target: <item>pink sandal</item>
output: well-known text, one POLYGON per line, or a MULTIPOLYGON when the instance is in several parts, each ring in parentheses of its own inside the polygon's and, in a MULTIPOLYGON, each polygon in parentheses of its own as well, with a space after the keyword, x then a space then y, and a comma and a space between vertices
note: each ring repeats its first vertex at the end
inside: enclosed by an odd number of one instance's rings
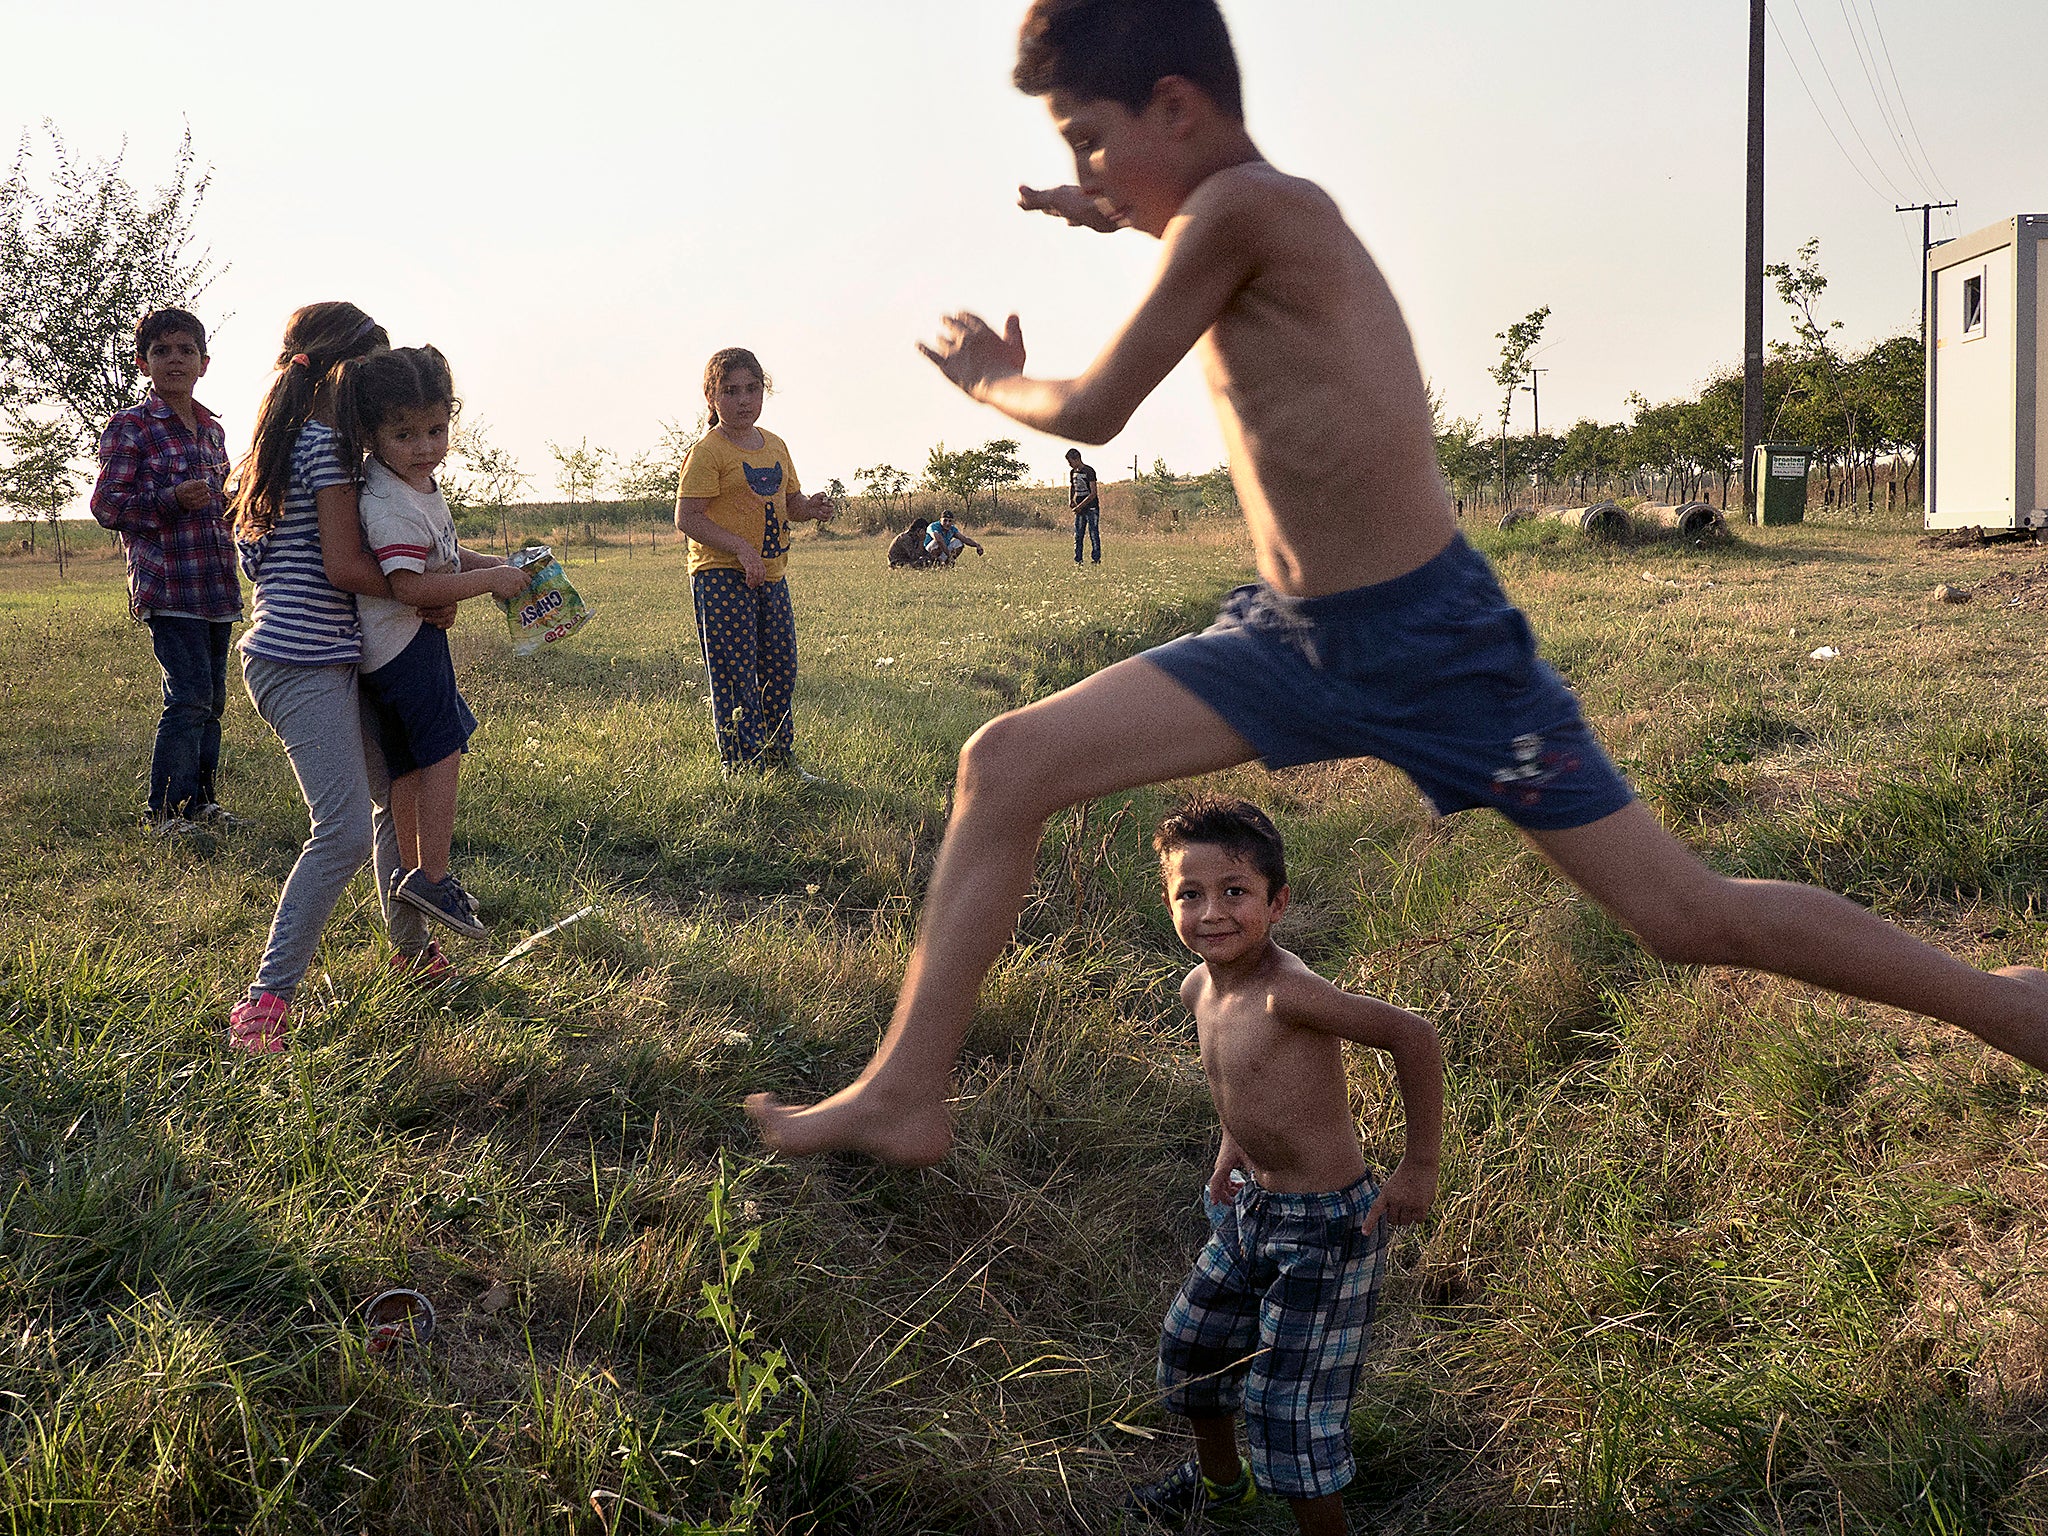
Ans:
POLYGON ((430 940, 425 949, 414 953, 394 952, 389 961, 390 968, 415 986, 424 987, 436 985, 451 978, 455 972, 455 966, 445 956, 437 942, 430 940))
POLYGON ((234 1006, 230 1014, 228 1035, 230 1047, 256 1054, 267 1054, 285 1051, 288 1045, 288 1000, 274 994, 259 993, 234 1006))

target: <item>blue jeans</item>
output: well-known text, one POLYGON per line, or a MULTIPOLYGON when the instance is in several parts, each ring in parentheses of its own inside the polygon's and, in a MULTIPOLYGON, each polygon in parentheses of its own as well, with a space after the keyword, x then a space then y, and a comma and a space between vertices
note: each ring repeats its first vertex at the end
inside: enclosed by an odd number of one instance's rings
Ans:
POLYGON ((231 622, 153 615, 148 621, 154 653, 162 671, 163 710, 157 728, 151 765, 148 804, 151 813, 189 815, 215 800, 215 779, 221 747, 221 721, 227 698, 226 673, 232 628, 231 622))
POLYGON ((1101 557, 1101 543, 1099 525, 1099 503, 1074 512, 1075 562, 1081 562, 1084 534, 1092 543, 1092 559, 1099 564, 1101 557))

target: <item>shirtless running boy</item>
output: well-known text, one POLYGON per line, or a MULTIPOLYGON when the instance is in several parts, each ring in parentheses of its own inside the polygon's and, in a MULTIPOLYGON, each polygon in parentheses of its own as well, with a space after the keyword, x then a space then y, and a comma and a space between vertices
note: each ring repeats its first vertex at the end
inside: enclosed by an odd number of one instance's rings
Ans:
POLYGON ((853 1084, 818 1104, 796 1109, 757 1093, 747 1106, 767 1144, 791 1155, 851 1149, 897 1165, 929 1165, 944 1156, 952 1135, 945 1100, 983 978, 1013 931, 1045 819, 1067 806, 1134 787, 1206 774, 1259 758, 1271 767, 1369 755, 1404 769, 1440 815, 1491 804, 1513 820, 1546 859, 1668 963, 1737 964, 1943 1019, 2038 1068, 2048 1067, 2048 973, 2025 965, 1987 974, 1913 938, 1846 899, 1811 886, 1726 878, 1702 865, 1639 803, 1586 728, 1573 695, 1535 652, 1528 624, 1460 533, 1437 462, 1420 368, 1391 290, 1326 193, 1265 163, 1242 121, 1236 62, 1215 0, 1034 0, 1021 29, 1016 84, 1047 103, 1076 160, 1079 184, 1021 199, 1090 228, 1133 227, 1163 242, 1152 290, 1098 358, 1074 379, 1028 378, 1018 318, 997 331, 972 313, 950 316, 925 354, 962 390, 1031 428, 1091 444, 1107 442, 1188 350, 1198 353, 1217 409, 1262 581, 1232 593, 1215 627, 1113 665, 1058 694, 989 721, 963 748, 954 806, 896 1012, 875 1056, 853 1084))

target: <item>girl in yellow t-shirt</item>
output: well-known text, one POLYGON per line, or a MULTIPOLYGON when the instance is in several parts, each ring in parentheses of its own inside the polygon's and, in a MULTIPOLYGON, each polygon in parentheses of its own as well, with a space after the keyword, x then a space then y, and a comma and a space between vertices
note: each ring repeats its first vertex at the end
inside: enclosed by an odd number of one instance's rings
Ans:
POLYGON ((756 356, 743 348, 726 348, 713 355, 705 369, 704 388, 711 430, 690 450, 681 473, 674 524, 689 537, 689 564, 697 627, 707 666, 721 766, 728 775, 746 768, 787 771, 809 779, 794 759, 791 705, 796 677, 795 624, 784 575, 791 523, 828 520, 835 510, 827 495, 803 495, 786 444, 757 425, 765 394, 765 376, 756 356))

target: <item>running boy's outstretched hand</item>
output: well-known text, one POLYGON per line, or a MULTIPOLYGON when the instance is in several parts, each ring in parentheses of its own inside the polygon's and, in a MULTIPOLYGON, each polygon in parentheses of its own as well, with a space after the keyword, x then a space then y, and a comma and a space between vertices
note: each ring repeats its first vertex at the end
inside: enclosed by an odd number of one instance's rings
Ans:
POLYGON ((1000 335, 976 314, 961 312, 942 319, 937 346, 918 343, 919 351, 930 360, 957 386, 973 398, 981 398, 979 391, 997 380, 1021 375, 1026 357, 1019 317, 1011 313, 1000 335))
POLYGON ((1071 226, 1091 229, 1105 233, 1114 232, 1125 226, 1078 186, 1070 184, 1048 189, 1037 189, 1024 185, 1018 187, 1018 206, 1027 211, 1041 211, 1063 219, 1071 226))

